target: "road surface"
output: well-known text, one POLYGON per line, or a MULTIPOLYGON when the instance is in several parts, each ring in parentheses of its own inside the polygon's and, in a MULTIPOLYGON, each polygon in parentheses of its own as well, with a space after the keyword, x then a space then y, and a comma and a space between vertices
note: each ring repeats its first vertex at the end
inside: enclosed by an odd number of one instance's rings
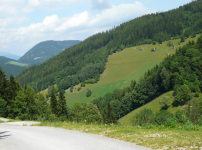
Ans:
MULTIPOLYGON (((122 141, 117 140, 96 135, 84 133, 76 131, 69 130, 58 128, 51 127, 31 126, 22 126, 26 122, 16 123, 11 123, 7 122, 9 123, 0 123, 0 150, 147 150, 147 148, 141 147, 134 144, 122 141)), ((27 124, 30 125, 30 123, 27 124)))

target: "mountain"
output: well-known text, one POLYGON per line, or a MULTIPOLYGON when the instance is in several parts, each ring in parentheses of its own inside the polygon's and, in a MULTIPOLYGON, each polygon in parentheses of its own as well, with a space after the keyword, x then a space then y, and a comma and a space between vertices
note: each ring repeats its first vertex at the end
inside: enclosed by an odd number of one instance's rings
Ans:
POLYGON ((0 63, 4 64, 10 61, 15 61, 15 60, 8 58, 4 56, 0 56, 0 63))
POLYGON ((52 41, 45 41, 40 43, 36 45, 22 56, 19 60, 19 62, 25 63, 28 64, 41 64, 41 63, 55 55, 59 54, 61 52, 65 49, 70 47, 81 42, 81 41, 76 40, 58 41, 54 41, 50 40, 52 41))
MULTIPOLYGON (((106 64, 108 60, 108 56, 117 52, 123 50, 127 47, 131 47, 143 44, 156 44, 161 45, 163 41, 174 39, 181 39, 180 43, 184 41, 187 37, 191 36, 193 37, 202 32, 202 10, 202 0, 197 0, 185 5, 175 9, 165 12, 158 13, 145 15, 122 24, 105 32, 99 33, 92 36, 84 40, 84 41, 65 50, 58 55, 51 58, 43 63, 39 66, 32 66, 27 68, 17 75, 17 79, 22 86, 26 83, 33 87, 37 91, 45 89, 51 85, 57 84, 59 89, 65 90, 69 88, 87 80, 91 84, 99 81, 100 76, 103 72, 105 68, 106 64)), ((121 72, 117 72, 117 75, 121 74, 121 72)))
POLYGON ((18 60, 21 56, 16 55, 6 52, 0 52, 0 56, 3 56, 14 60, 18 60))

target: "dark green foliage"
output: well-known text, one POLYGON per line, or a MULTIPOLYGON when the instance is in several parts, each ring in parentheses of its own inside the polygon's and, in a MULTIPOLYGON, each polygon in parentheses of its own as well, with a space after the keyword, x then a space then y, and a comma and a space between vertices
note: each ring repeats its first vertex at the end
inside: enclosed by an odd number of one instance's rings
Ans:
POLYGON ((6 109, 7 104, 5 100, 0 97, 0 117, 6 117, 7 107, 6 109))
POLYGON ((52 113, 57 115, 57 100, 54 92, 52 88, 51 94, 50 103, 51 111, 52 113))
POLYGON ((117 122, 115 114, 112 110, 112 108, 110 102, 108 102, 107 106, 106 119, 106 123, 109 123, 107 124, 112 123, 117 123, 117 122))
POLYGON ((74 87, 73 84, 70 88, 70 92, 74 92, 74 87))
POLYGON ((145 109, 143 110, 132 118, 132 120, 131 120, 133 125, 146 126, 151 125, 155 123, 155 116, 151 109, 145 109))
POLYGON ((78 102, 74 103, 70 111, 70 119, 73 121, 77 122, 81 122, 85 120, 85 116, 86 108, 85 106, 78 102))
POLYGON ((183 85, 179 87, 178 86, 177 91, 174 103, 179 105, 182 104, 183 104, 192 98, 191 93, 191 91, 187 85, 183 85))
POLYGON ((156 45, 156 41, 153 41, 152 44, 155 45, 156 45))
POLYGON ((87 89, 86 97, 90 97, 92 93, 90 89, 87 89))
POLYGON ((178 110, 175 115, 177 120, 178 120, 178 123, 185 123, 187 120, 187 118, 185 114, 183 114, 185 113, 180 110, 178 110))
POLYGON ((87 123, 100 123, 104 120, 103 119, 98 108, 97 107, 97 106, 91 103, 87 103, 85 107, 86 107, 86 112, 84 113, 85 115, 85 119, 87 123))
POLYGON ((64 95, 62 91, 60 89, 59 95, 59 99, 57 103, 58 106, 57 107, 58 116, 61 117, 59 116, 63 116, 67 118, 68 117, 67 114, 68 114, 67 109, 66 100, 64 95))
POLYGON ((78 91, 81 91, 82 88, 80 87, 78 87, 78 91))
POLYGON ((166 110, 163 110, 159 111, 157 114, 156 112, 155 122, 159 125, 165 125, 167 123, 167 119, 169 118, 173 118, 174 116, 174 115, 166 110))

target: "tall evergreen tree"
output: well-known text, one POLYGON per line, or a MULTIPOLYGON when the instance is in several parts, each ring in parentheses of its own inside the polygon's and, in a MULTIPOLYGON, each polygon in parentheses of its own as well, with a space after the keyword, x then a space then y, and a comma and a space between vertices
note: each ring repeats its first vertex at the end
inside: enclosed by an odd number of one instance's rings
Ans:
POLYGON ((51 107, 51 111, 53 114, 57 114, 57 100, 53 89, 52 88, 51 94, 50 103, 51 107))
POLYGON ((68 115, 67 110, 66 100, 63 92, 61 91, 63 90, 60 90, 59 95, 59 99, 57 103, 58 105, 57 109, 58 115, 58 117, 62 116, 66 116, 67 118, 67 113, 68 115))

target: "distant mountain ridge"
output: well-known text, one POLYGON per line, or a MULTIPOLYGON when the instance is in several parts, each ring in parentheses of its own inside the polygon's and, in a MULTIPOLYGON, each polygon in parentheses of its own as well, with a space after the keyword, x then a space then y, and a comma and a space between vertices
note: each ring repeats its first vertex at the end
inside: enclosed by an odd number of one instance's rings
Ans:
POLYGON ((10 61, 15 61, 15 60, 8 58, 4 56, 0 56, 0 63, 4 64, 10 61))
POLYGON ((18 60, 21 56, 20 56, 13 54, 12 54, 8 52, 0 52, 0 56, 3 56, 14 60, 18 60))
POLYGON ((73 40, 59 41, 55 41, 52 40, 48 41, 40 42, 40 43, 36 45, 23 55, 19 60, 19 62, 30 64, 40 64, 50 58, 54 56, 55 55, 57 55, 65 49, 70 47, 81 42, 82 41, 77 40, 73 40))

